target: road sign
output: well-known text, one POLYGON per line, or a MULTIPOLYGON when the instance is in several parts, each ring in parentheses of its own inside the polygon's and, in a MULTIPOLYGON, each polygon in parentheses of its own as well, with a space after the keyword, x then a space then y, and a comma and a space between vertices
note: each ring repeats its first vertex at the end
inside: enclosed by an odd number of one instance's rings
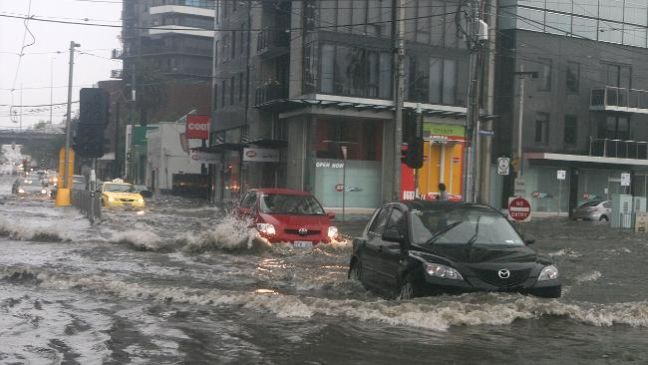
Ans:
POLYGON ((526 187, 525 180, 522 178, 519 178, 519 177, 515 179, 514 184, 514 194, 517 196, 521 196, 526 195, 526 187))
POLYGON ((495 132, 491 130, 479 130, 479 134, 485 136, 494 136, 495 134, 495 132))
POLYGON ((526 199, 518 197, 519 198, 514 198, 509 202, 508 211, 511 218, 519 222, 525 221, 529 219, 531 214, 531 208, 530 204, 526 199))
POLYGON ((620 185, 623 186, 630 186, 631 182, 631 177, 630 173, 621 173, 621 178, 620 185))
POLYGON ((497 171, 498 175, 506 176, 510 174, 510 158, 506 157, 499 157, 497 161, 498 161, 497 166, 497 171))
POLYGON ((566 178, 566 170, 557 170, 557 179, 560 180, 565 180, 566 178))

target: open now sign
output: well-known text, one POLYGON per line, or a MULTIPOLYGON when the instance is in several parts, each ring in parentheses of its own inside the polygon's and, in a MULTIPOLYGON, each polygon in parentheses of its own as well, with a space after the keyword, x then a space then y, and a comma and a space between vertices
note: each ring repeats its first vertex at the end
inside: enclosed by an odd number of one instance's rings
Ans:
POLYGON ((205 140, 209 139, 210 116, 194 115, 188 115, 186 121, 186 139, 198 139, 205 140))

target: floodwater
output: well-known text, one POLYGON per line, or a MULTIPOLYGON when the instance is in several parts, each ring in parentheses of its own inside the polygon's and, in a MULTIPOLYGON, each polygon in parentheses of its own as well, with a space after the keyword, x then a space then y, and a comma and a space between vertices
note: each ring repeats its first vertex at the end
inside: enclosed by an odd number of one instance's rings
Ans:
MULTIPOLYGON (((153 200, 144 214, 105 211, 102 223, 91 227, 74 209, 55 208, 52 202, 20 200, 10 196, 11 177, 0 178, 0 364, 381 364, 410 363, 523 364, 648 364, 648 236, 613 230, 607 226, 560 220, 536 220, 523 227, 538 238, 534 249, 553 257, 561 270, 565 296, 557 300, 510 294, 472 294, 418 299, 400 302, 377 297, 346 277, 351 245, 343 243, 298 250, 285 246, 268 246, 251 241, 251 233, 215 208, 176 198, 153 200)), ((347 234, 357 233, 362 225, 345 225, 347 234)))

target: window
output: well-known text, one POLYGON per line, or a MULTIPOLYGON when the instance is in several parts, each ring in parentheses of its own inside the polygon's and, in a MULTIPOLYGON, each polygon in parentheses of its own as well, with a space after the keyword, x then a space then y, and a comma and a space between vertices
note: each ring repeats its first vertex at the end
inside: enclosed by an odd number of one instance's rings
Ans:
POLYGON ((618 64, 604 63, 602 69, 603 70, 602 79, 608 86, 623 88, 631 88, 631 79, 632 71, 630 66, 618 64))
POLYGON ((551 91, 552 69, 552 59, 546 59, 540 58, 540 79, 538 85, 540 91, 551 91))
POLYGON ((324 44, 321 51, 321 91, 324 93, 333 93, 334 73, 335 47, 334 45, 324 44))
POLYGON ((224 107, 226 104, 226 99, 227 91, 226 93, 227 87, 227 82, 228 81, 224 80, 221 85, 221 96, 222 94, 221 101, 221 107, 224 107))
POLYGON ((549 113, 537 113, 536 117, 535 126, 535 142, 538 144, 548 144, 549 122, 549 113))
POLYGON ((215 64, 218 64, 219 62, 219 47, 220 43, 219 41, 215 41, 214 46, 214 60, 215 64))
POLYGON ((563 135, 564 143, 568 145, 575 145, 577 141, 577 117, 574 115, 566 115, 564 121, 564 133, 563 135))
POLYGON ((566 87, 568 93, 573 93, 577 94, 579 91, 580 68, 580 64, 575 62, 567 62, 566 77, 566 87))
POLYGON ((232 60, 235 59, 236 49, 236 35, 237 35, 236 31, 232 31, 231 46, 231 58, 232 60))
POLYGON ((400 234, 404 235, 407 233, 407 229, 405 217, 404 213, 398 209, 392 209, 392 212, 386 227, 388 229, 396 229, 400 234))
POLYGON ((216 110, 218 106, 218 84, 216 83, 213 84, 212 97, 212 105, 214 110, 216 110))
POLYGON ((230 80, 229 99, 229 104, 232 105, 234 104, 235 84, 235 76, 232 76, 230 80))
POLYGON ((369 230, 371 232, 378 235, 382 234, 387 223, 389 215, 389 208, 383 208, 378 214, 373 221, 369 230))
POLYGON ((244 75, 245 74, 241 73, 239 75, 239 102, 243 102, 244 94, 244 75))

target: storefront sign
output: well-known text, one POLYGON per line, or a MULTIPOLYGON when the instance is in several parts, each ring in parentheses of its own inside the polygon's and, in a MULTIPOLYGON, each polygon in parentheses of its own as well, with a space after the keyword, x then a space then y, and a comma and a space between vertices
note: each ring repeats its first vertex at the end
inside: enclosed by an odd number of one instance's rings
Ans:
POLYGON ((243 148, 243 161, 254 162, 280 162, 280 155, 279 150, 274 149, 252 148, 243 148))
POLYGON ((215 163, 220 161, 221 159, 221 155, 216 153, 200 152, 202 151, 191 150, 190 156, 192 161, 202 163, 215 163))
POLYGON ((339 169, 343 169, 344 167, 344 162, 340 162, 325 160, 320 160, 316 161, 316 168, 322 168, 339 169))
POLYGON ((209 139, 209 132, 210 118, 209 116, 193 115, 189 115, 186 119, 186 139, 198 139, 205 140, 209 139))
POLYGON ((424 135, 448 136, 465 137, 465 130, 464 126, 458 125, 450 125, 440 124, 424 123, 423 127, 424 135))

